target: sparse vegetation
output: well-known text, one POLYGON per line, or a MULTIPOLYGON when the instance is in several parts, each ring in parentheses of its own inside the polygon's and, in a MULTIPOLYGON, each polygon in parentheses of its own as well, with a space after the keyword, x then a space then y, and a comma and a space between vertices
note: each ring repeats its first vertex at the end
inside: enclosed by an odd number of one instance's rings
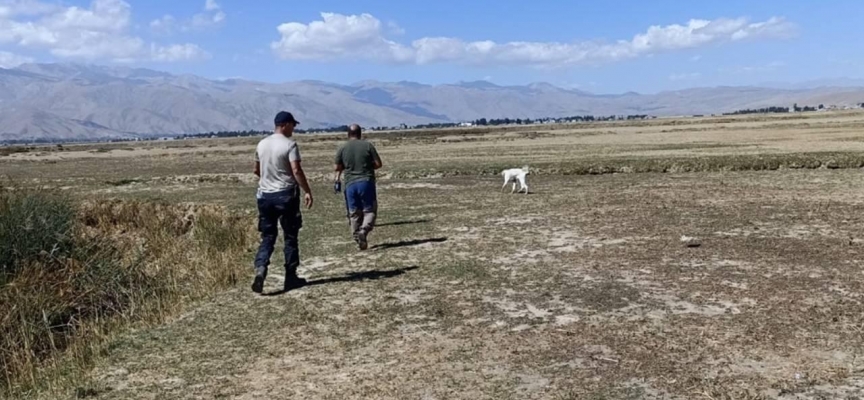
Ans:
POLYGON ((199 299, 234 284, 242 271, 231 260, 249 245, 249 225, 217 208, 193 208, 139 202, 105 201, 79 203, 65 195, 52 191, 7 188, 0 191, 0 289, 0 350, 0 393, 21 393, 66 379, 76 380, 105 342, 125 327, 139 323, 157 322, 175 314, 186 302, 199 299))
POLYGON ((0 243, 4 243, 0 250, 0 287, 11 281, 28 262, 41 258, 67 258, 75 249, 75 244, 72 236, 75 216, 75 212, 69 199, 56 193, 33 190, 18 190, 0 186, 0 243))
MULTIPOLYGON (((532 164, 532 173, 538 175, 597 175, 623 173, 677 173, 692 172, 757 171, 787 169, 839 169, 864 167, 864 153, 836 153, 830 152, 766 155, 759 154, 749 155, 721 155, 701 157, 652 157, 593 159, 590 158, 565 162, 540 162, 532 164)), ((496 176, 510 164, 499 163, 484 165, 470 164, 428 169, 395 169, 392 173, 392 178, 403 179, 416 179, 458 176, 496 176)))
MULTIPOLYGON (((257 138, 138 143, 128 152, 89 153, 97 145, 68 145, 61 156, 46 151, 0 159, 0 173, 18 181, 15 196, 36 193, 41 209, 69 204, 72 234, 64 264, 26 246, 12 254, 33 254, 0 291, 0 301, 27 301, 10 312, 0 306, 2 328, 26 326, 46 353, 19 359, 13 397, 125 399, 130 398, 529 398, 533 399, 848 398, 864 391, 861 258, 864 253, 864 221, 861 217, 864 113, 826 112, 517 126, 473 127, 370 133, 385 161, 379 180, 380 216, 367 253, 357 253, 347 232, 342 195, 331 195, 331 155, 344 135, 298 136, 316 199, 316 207, 303 213, 300 273, 312 283, 301 290, 281 294, 281 253, 276 252, 263 297, 248 290, 255 233, 254 177, 248 163, 257 138), (532 195, 501 194, 500 169, 528 164, 532 195), (43 322, 42 309, 50 318, 75 329, 53 331, 43 322), (701 247, 688 247, 680 238, 697 237, 701 247), (188 309, 169 324, 148 327, 188 309), (7 322, 25 317, 29 325, 7 322)), ((2 344, 24 357, 20 344, 2 344)))
POLYGON ((5 146, 0 148, 0 157, 3 157, 18 153, 25 153, 33 150, 33 147, 17 146, 5 146))

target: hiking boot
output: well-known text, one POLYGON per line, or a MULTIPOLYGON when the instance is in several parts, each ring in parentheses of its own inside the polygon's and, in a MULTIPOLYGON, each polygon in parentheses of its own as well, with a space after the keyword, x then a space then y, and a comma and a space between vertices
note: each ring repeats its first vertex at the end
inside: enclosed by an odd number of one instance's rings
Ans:
POLYGON ((292 276, 286 277, 283 288, 285 292, 295 289, 301 288, 307 284, 307 280, 294 275, 292 276))
POLYGON ((263 291, 265 277, 261 275, 256 275, 254 279, 253 283, 251 287, 252 291, 260 295, 263 291))
POLYGON ((266 268, 258 267, 255 270, 256 274, 253 283, 251 287, 252 291, 258 294, 262 294, 266 275, 266 268))
POLYGON ((358 246, 359 250, 364 251, 368 249, 367 234, 365 230, 361 230, 357 235, 356 239, 358 246))

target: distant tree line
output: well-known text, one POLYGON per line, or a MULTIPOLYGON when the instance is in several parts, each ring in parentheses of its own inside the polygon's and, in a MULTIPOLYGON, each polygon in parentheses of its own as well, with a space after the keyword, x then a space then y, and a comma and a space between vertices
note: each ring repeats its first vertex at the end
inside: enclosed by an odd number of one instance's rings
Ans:
POLYGON ((415 125, 408 128, 412 129, 437 129, 457 127, 461 124, 457 123, 430 123, 428 124, 423 124, 415 125))
POLYGON ((196 138, 208 138, 213 137, 217 138, 238 137, 260 136, 269 133, 264 131, 250 130, 243 131, 223 131, 203 133, 193 134, 185 134, 176 136, 177 139, 196 138))
POLYGON ((724 113, 724 115, 734 115, 757 114, 784 113, 789 113, 790 109, 787 107, 765 107, 767 108, 753 109, 745 109, 734 111, 735 112, 724 113))
POLYGON ((13 146, 14 145, 39 145, 61 143, 77 144, 94 143, 114 143, 136 141, 154 141, 159 139, 154 136, 153 137, 131 138, 119 138, 97 139, 56 139, 46 138, 26 139, 4 140, 0 141, 0 144, 13 146))
POLYGON ((790 107, 771 107, 756 109, 746 109, 738 110, 730 113, 726 113, 723 115, 733 115, 756 114, 784 113, 795 112, 814 112, 818 110, 822 110, 826 107, 822 104, 817 107, 809 106, 799 107, 797 103, 790 107))
MULTIPOLYGON (((402 124, 390 127, 382 126, 366 127, 365 130, 370 131, 395 130, 434 129, 450 128, 468 125, 479 126, 522 125, 550 123, 563 123, 607 121, 639 120, 655 118, 647 115, 640 115, 596 116, 586 115, 555 118, 548 117, 536 119, 526 118, 482 118, 466 123, 444 122, 412 125, 402 124)), ((221 131, 179 135, 174 138, 178 139, 203 138, 217 138, 259 136, 270 134, 271 131, 244 130, 246 131, 221 131)), ((348 125, 341 125, 307 130, 297 128, 294 133, 301 134, 324 133, 336 133, 347 132, 348 125)))
MULTIPOLYGON (((264 131, 254 130, 245 130, 243 131, 229 131, 207 132, 202 133, 177 135, 175 138, 180 140, 184 139, 199 138, 217 138, 240 137, 262 136, 271 134, 273 132, 269 130, 264 131)), ((295 129, 295 134, 328 133, 347 132, 349 126, 345 125, 338 126, 312 129, 295 129)), ((386 127, 369 127, 365 130, 380 130, 393 129, 386 127)))
POLYGON ((514 119, 509 118, 497 119, 492 119, 482 118, 472 121, 472 125, 483 126, 514 125, 524 125, 550 123, 567 123, 584 122, 607 121, 640 120, 648 119, 653 117, 646 115, 622 115, 602 116, 585 115, 581 116, 574 116, 553 118, 549 117, 536 119, 527 118, 523 119, 518 118, 514 119))
POLYGON ((6 145, 17 145, 38 144, 48 144, 56 142, 50 139, 40 138, 35 139, 25 140, 3 140, 2 143, 6 145))

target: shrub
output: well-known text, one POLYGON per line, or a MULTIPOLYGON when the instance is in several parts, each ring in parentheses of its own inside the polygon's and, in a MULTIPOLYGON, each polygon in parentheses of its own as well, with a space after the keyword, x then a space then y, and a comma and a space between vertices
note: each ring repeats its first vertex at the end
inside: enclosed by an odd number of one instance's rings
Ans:
POLYGON ((0 248, 0 288, 4 285, 19 271, 23 264, 38 259, 68 257, 74 248, 72 234, 75 217, 75 211, 70 199, 58 193, 39 190, 14 190, 0 186, 0 243, 4 244, 0 248))
POLYGON ((52 367, 64 366, 66 374, 84 372, 102 344, 126 326, 138 323, 157 323, 182 310, 184 304, 200 299, 236 283, 244 268, 234 261, 246 248, 252 235, 252 225, 218 207, 110 200, 78 204, 58 192, 3 189, 0 193, 0 252, 3 284, 0 288, 0 378, 0 395, 20 393, 45 381, 52 367))
POLYGON ((223 251, 231 249, 240 250, 245 248, 249 245, 247 230, 237 229, 240 221, 235 218, 227 219, 214 213, 204 213, 200 215, 195 223, 193 234, 198 241, 201 248, 207 251, 223 251))

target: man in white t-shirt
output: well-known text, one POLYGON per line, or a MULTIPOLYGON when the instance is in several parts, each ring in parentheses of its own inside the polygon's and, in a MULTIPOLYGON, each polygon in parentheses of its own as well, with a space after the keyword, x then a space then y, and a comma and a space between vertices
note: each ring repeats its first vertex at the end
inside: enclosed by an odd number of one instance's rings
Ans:
POLYGON ((292 138, 294 129, 298 123, 290 112, 281 111, 274 119, 275 129, 273 134, 261 140, 257 147, 255 159, 255 173, 259 178, 259 185, 256 198, 259 214, 258 230, 261 234, 261 244, 255 259, 255 276, 252 286, 252 291, 261 294, 278 234, 278 226, 282 227, 285 245, 284 249, 286 274, 284 285, 285 291, 301 287, 306 284, 306 280, 297 276, 297 268, 300 264, 298 242, 299 231, 302 226, 302 217, 300 203, 300 188, 305 192, 304 202, 307 208, 312 208, 313 198, 304 172, 301 166, 301 157, 296 141, 292 138))

